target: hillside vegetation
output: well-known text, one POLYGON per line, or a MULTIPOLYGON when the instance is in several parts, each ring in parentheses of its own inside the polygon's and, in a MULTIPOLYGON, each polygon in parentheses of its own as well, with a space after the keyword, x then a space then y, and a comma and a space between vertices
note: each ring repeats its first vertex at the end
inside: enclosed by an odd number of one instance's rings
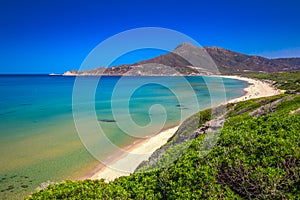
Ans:
POLYGON ((209 120, 219 117, 218 112, 211 116, 211 109, 202 111, 187 119, 166 145, 156 152, 148 162, 143 163, 135 173, 127 177, 121 177, 107 184, 102 180, 68 181, 64 183, 52 185, 45 189, 34 193, 26 199, 157 199, 300 199, 300 95, 294 91, 299 91, 299 84, 294 85, 299 81, 298 73, 292 74, 282 73, 273 75, 251 75, 251 77, 272 79, 280 89, 293 90, 293 94, 285 94, 271 97, 252 100, 227 105, 227 111, 223 128, 217 131, 218 137, 216 143, 207 155, 207 151, 211 148, 210 143, 205 142, 205 136, 210 133, 195 134, 195 130, 189 130, 189 127, 194 127, 195 123, 199 129, 209 120), (173 162, 163 165, 170 159, 172 154, 182 150, 184 146, 188 146, 187 150, 173 162))

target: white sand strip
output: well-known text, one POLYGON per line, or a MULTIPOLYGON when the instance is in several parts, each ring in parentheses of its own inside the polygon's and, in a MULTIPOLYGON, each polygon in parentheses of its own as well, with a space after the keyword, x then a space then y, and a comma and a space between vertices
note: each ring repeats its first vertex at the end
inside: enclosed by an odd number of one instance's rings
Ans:
POLYGON ((258 98, 271 96, 278 95, 284 93, 284 91, 282 90, 277 89, 268 83, 260 80, 257 80, 249 78, 237 76, 217 76, 219 77, 235 79, 246 81, 250 84, 249 87, 248 87, 243 90, 247 93, 245 95, 228 101, 228 103, 232 103, 246 100, 258 98))
POLYGON ((144 140, 133 145, 128 149, 126 154, 121 156, 120 158, 106 166, 102 167, 100 170, 90 177, 90 179, 99 179, 103 178, 107 181, 111 181, 118 177, 123 176, 129 175, 134 172, 134 171, 141 162, 148 159, 152 154, 156 150, 165 144, 168 140, 177 130, 179 126, 177 126, 163 131, 150 138, 144 140))

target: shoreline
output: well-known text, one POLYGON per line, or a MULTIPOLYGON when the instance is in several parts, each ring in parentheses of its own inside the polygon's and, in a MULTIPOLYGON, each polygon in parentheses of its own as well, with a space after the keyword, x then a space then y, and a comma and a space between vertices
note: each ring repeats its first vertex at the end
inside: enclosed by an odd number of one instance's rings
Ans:
MULTIPOLYGON (((94 180, 103 178, 107 182, 112 181, 116 178, 123 176, 127 176, 133 173, 134 171, 141 162, 148 159, 154 151, 158 149, 166 143, 170 137, 174 135, 180 125, 179 125, 172 128, 166 129, 151 137, 146 139, 141 139, 128 146, 123 149, 123 153, 117 153, 110 156, 105 164, 101 164, 88 175, 85 176, 81 179, 90 179, 94 180)), ((251 99, 272 96, 284 93, 280 90, 279 90, 272 86, 268 83, 262 81, 244 77, 238 76, 231 76, 221 75, 214 77, 234 79, 245 81, 249 83, 248 87, 244 88, 245 94, 241 96, 227 101, 225 104, 230 103, 237 103, 237 102, 251 99)))
POLYGON ((170 137, 172 137, 179 127, 179 125, 166 129, 151 137, 135 141, 134 143, 124 148, 122 153, 116 153, 110 156, 106 162, 108 164, 101 164, 92 172, 81 179, 89 179, 94 180, 103 178, 107 182, 112 181, 116 178, 123 176, 127 176, 133 173, 134 171, 142 161, 147 160, 153 153, 155 151, 166 143, 170 137))
POLYGON ((219 75, 221 76, 216 76, 216 77, 233 79, 245 81, 249 83, 249 86, 245 88, 244 87, 245 94, 241 96, 228 101, 225 103, 236 103, 238 102, 256 98, 267 97, 277 95, 284 93, 284 91, 278 89, 266 82, 264 82, 260 80, 244 77, 232 75, 219 75))

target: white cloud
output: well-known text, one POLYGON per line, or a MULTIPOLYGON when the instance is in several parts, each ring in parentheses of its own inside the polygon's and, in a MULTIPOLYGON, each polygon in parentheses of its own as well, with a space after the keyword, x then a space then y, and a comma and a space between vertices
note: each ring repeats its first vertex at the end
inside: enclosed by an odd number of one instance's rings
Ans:
POLYGON ((296 57, 300 57, 300 47, 296 47, 294 48, 290 48, 278 50, 272 51, 267 51, 259 53, 256 53, 256 55, 257 55, 269 58, 287 58, 296 57))

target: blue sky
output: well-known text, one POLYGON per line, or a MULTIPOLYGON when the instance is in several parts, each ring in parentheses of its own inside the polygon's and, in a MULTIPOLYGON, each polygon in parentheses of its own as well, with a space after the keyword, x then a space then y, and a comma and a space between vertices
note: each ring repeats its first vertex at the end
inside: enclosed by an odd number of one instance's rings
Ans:
MULTIPOLYGON (((300 56, 300 3, 295 0, 262 1, 254 0, 237 1, 229 0, 224 1, 214 0, 180 0, 100 0, 96 1, 82 0, 77 1, 61 0, 8 0, 0 2, 0 73, 61 73, 70 69, 78 69, 84 59, 95 46, 109 37, 129 29, 143 27, 162 27, 176 30, 190 36, 203 46, 217 46, 244 53, 261 55, 271 57, 281 57, 300 56)), ((148 51, 147 55, 138 54, 128 57, 128 62, 138 61, 158 53, 154 51, 148 51)), ((121 60, 126 63, 126 58, 121 60)))

